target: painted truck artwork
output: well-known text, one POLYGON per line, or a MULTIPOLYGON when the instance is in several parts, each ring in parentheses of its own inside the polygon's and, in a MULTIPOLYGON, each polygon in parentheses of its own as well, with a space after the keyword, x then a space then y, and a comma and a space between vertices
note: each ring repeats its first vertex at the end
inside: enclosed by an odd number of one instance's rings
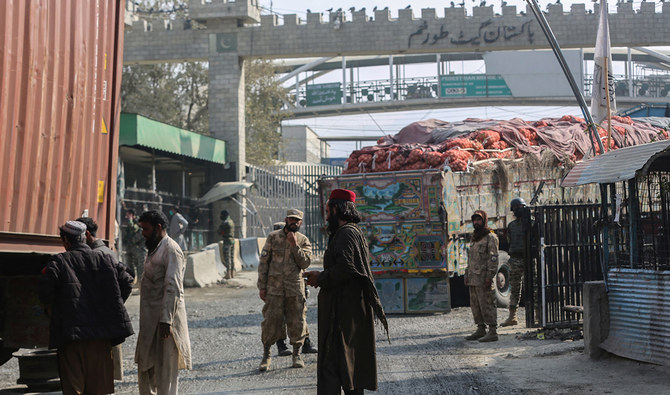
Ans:
POLYGON ((448 278, 440 277, 429 277, 427 278, 409 278, 405 279, 406 283, 406 299, 407 301, 406 312, 411 313, 420 313, 441 312, 450 310, 449 290, 449 282, 448 278))
POLYGON ((378 291, 380 299, 386 313, 405 313, 405 295, 403 282, 403 278, 375 278, 375 285, 378 291))

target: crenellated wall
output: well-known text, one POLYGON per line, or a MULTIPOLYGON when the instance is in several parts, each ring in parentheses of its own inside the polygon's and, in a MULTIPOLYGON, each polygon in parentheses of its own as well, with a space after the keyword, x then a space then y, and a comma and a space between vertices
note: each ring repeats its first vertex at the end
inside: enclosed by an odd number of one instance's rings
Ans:
MULTIPOLYGON (((390 10, 377 10, 371 15, 364 11, 349 13, 330 12, 326 21, 322 13, 309 13, 304 21, 296 15, 284 15, 282 24, 276 15, 261 15, 258 23, 249 25, 229 24, 227 28, 216 22, 216 18, 235 18, 234 13, 216 12, 205 13, 208 7, 216 8, 229 3, 198 4, 198 11, 190 14, 207 24, 205 30, 190 30, 188 21, 173 21, 171 31, 160 25, 147 28, 142 21, 136 22, 126 34, 125 57, 127 63, 207 58, 207 50, 216 51, 213 35, 217 33, 234 33, 237 54, 242 57, 303 57, 347 55, 457 52, 532 49, 547 49, 548 44, 529 8, 520 13, 515 6, 504 6, 501 15, 494 14, 492 6, 474 7, 470 16, 463 7, 445 8, 439 18, 436 9, 422 9, 417 16, 412 9, 399 9, 397 18, 391 18, 390 10)), ((654 2, 642 2, 639 9, 633 9, 633 3, 618 3, 616 11, 609 15, 612 47, 649 46, 670 45, 670 3, 663 3, 661 12, 656 12, 654 2)), ((594 46, 597 27, 598 4, 593 13, 588 13, 584 4, 573 4, 566 13, 562 4, 550 4, 545 15, 562 48, 582 48, 594 46)), ((253 20, 246 13, 236 20, 243 22, 253 20)), ((225 48, 219 47, 217 52, 231 52, 225 48)))

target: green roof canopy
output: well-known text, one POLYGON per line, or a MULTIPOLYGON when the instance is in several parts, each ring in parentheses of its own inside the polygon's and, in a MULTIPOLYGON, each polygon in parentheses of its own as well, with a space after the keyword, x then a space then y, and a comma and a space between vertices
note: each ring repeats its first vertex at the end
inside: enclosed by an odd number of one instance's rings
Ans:
POLYGON ((119 145, 133 146, 137 145, 155 149, 179 155, 187 156, 210 162, 225 164, 227 159, 225 141, 202 135, 159 122, 136 114, 121 113, 119 145))

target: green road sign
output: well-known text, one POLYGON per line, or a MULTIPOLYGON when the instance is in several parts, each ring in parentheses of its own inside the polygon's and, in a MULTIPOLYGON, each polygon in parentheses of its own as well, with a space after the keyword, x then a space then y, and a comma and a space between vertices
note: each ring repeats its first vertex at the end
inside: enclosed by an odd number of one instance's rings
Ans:
POLYGON ((511 92, 503 78, 499 75, 440 75, 440 97, 459 97, 488 96, 511 96, 511 92))
POLYGON ((337 104, 342 104, 342 94, 341 83, 328 83, 326 84, 313 84, 307 85, 306 90, 307 106, 317 106, 337 104))

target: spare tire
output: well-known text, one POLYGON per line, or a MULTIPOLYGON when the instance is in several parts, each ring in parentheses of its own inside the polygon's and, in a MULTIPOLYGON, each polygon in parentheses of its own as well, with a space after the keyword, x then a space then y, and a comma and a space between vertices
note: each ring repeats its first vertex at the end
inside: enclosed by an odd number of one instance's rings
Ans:
POLYGON ((497 307, 505 308, 509 306, 511 290, 509 281, 510 277, 510 268, 508 264, 509 256, 506 251, 500 251, 499 254, 498 270, 495 279, 495 299, 497 307))

